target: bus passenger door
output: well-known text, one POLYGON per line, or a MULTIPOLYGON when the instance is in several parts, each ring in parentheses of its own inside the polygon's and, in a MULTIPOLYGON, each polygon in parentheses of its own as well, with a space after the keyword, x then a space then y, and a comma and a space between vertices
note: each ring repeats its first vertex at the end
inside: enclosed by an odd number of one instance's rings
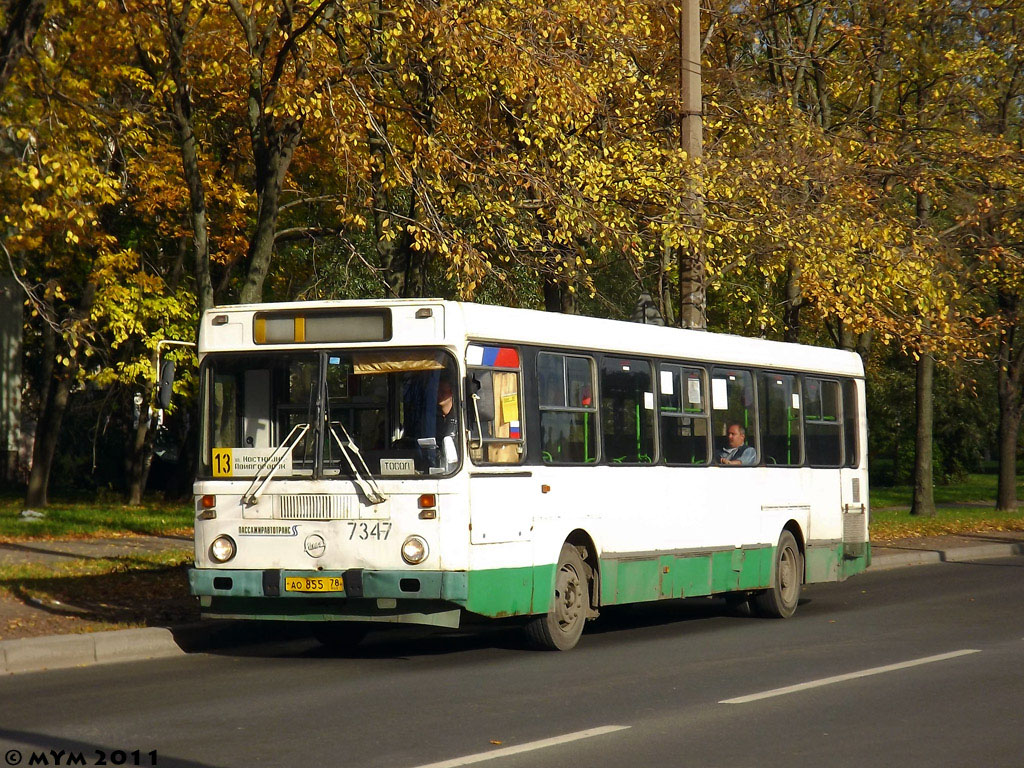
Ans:
POLYGON ((466 390, 469 454, 474 466, 469 471, 471 544, 489 544, 530 541, 532 527, 532 509, 527 500, 532 473, 521 468, 524 452, 522 428, 520 360, 515 348, 470 345, 467 355, 469 367, 466 390))

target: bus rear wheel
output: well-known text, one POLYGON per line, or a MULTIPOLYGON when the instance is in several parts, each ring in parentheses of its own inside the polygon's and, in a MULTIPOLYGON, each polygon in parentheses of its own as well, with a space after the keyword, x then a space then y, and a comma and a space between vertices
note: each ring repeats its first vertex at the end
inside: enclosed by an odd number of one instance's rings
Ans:
POLYGON ((753 597, 753 606, 759 615, 770 618, 790 618, 795 612, 800 598, 803 569, 802 556, 793 534, 785 529, 780 538, 773 563, 771 587, 753 597))
POLYGON ((588 612, 589 594, 587 568, 580 554, 574 546, 567 543, 562 546, 556 570, 554 591, 548 613, 531 620, 526 627, 527 636, 534 646, 546 650, 571 650, 578 642, 582 633, 588 612))

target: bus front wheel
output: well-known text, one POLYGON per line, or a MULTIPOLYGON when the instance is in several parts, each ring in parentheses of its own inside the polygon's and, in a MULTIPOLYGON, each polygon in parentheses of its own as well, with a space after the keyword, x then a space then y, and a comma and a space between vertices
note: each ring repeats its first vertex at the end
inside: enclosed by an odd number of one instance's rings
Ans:
POLYGON ((759 615, 771 618, 789 618, 795 613, 800 597, 803 572, 803 565, 800 551, 792 532, 784 530, 780 538, 773 562, 771 586, 753 597, 753 606, 759 615))
POLYGON ((574 546, 567 543, 562 546, 556 570, 554 591, 548 612, 531 620, 526 629, 527 635, 533 645, 544 650, 569 650, 577 644, 581 636, 588 612, 589 596, 587 568, 580 554, 574 546))

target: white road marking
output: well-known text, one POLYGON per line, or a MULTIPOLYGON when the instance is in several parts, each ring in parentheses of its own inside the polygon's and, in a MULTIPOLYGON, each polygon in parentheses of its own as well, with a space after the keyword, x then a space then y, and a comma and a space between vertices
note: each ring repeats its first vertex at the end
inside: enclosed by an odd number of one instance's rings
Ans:
POLYGON ((975 649, 965 649, 952 652, 869 669, 826 678, 721 701, 718 703, 725 704, 739 704, 748 703, 760 700, 856 679, 895 671, 917 666, 951 659, 980 652, 975 649))
POLYGON ((630 728, 630 726, 610 725, 585 730, 523 744, 419 766, 416 768, 454 768, 525 752, 533 751, 630 728))

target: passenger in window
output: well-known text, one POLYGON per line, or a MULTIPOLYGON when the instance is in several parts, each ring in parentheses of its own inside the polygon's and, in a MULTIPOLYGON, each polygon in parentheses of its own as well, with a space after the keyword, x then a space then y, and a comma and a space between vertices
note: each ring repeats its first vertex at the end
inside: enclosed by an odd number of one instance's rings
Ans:
POLYGON ((744 427, 736 422, 731 422, 727 425, 726 440, 726 446, 718 451, 717 457, 720 465, 737 466, 750 466, 756 464, 756 452, 755 448, 746 444, 746 432, 744 427))

